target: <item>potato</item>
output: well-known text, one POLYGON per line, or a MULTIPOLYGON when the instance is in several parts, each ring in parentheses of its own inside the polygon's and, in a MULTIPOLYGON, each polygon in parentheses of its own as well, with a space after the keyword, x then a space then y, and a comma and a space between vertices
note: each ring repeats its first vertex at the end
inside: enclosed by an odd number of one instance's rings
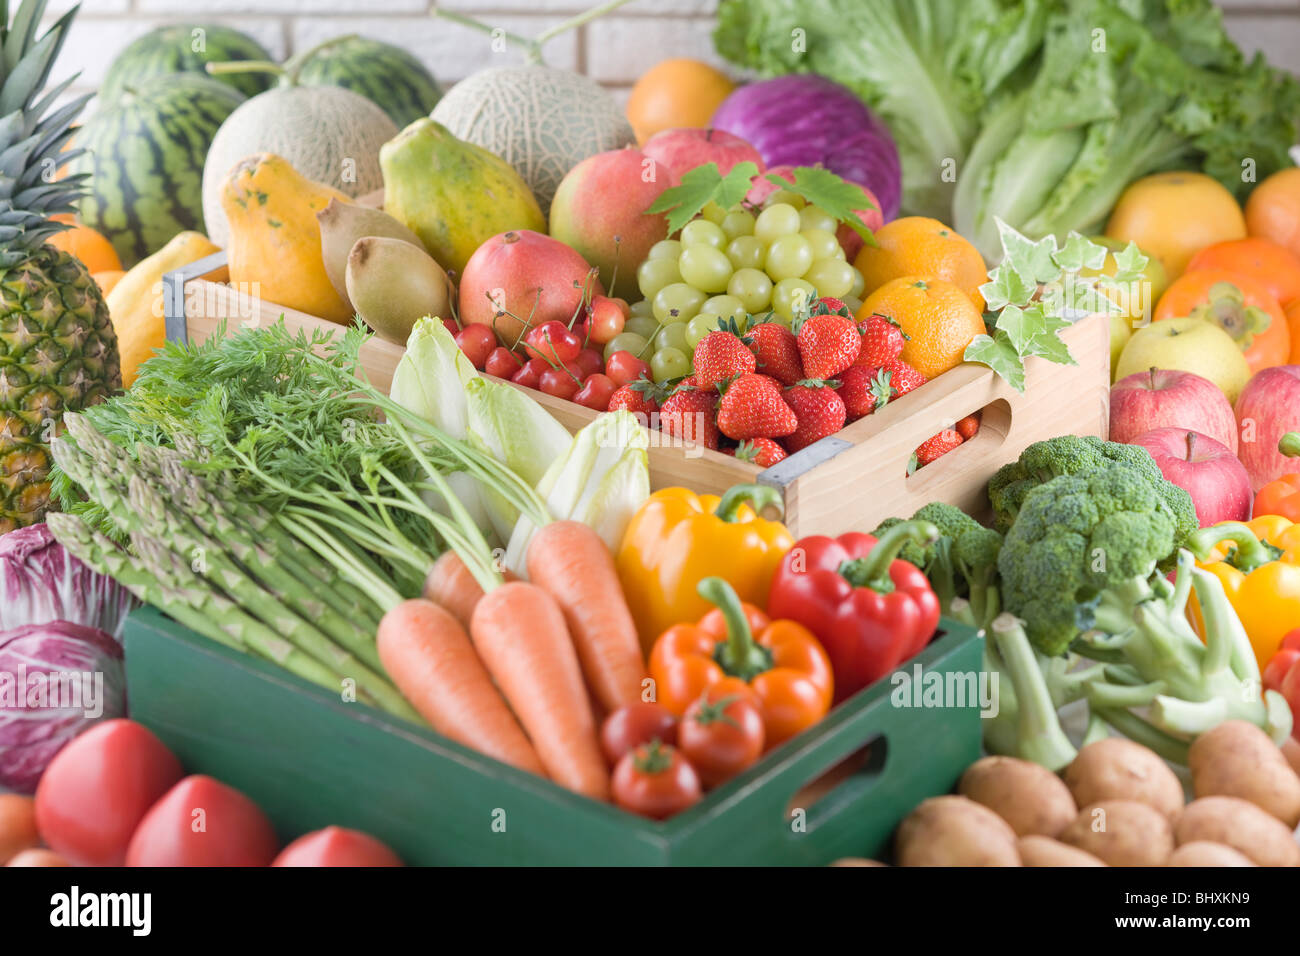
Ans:
POLYGON ((964 796, 950 795, 926 799, 901 823, 896 836, 897 863, 903 866, 1020 866, 1020 861, 1016 846, 1016 836, 1010 825, 990 809, 964 796))
POLYGON ((1189 751, 1189 768, 1193 777, 1193 788, 1196 796, 1234 796, 1250 801, 1294 829, 1300 819, 1300 779, 1277 747, 1263 730, 1245 721, 1233 720, 1221 724, 1196 738, 1189 751))
POLYGON ((1173 867, 1252 867, 1256 865, 1252 860, 1230 846, 1207 841, 1192 841, 1179 846, 1168 859, 1166 866, 1173 867))
POLYGON ((1293 771, 1300 775, 1300 741, 1293 736, 1289 736, 1280 747, 1280 751, 1293 771))
POLYGON ((842 858, 832 862, 828 866, 837 867, 883 867, 888 865, 878 861, 862 858, 842 858))
POLYGON ((24 850, 8 861, 5 867, 66 867, 70 865, 65 858, 47 849, 36 848, 24 850))
POLYGON ((1182 784, 1167 764, 1150 749, 1123 738, 1108 737, 1085 746, 1063 773, 1064 780, 1079 807, 1106 801, 1136 801, 1150 805, 1170 818, 1181 810, 1185 802, 1182 784))
POLYGON ((1147 803, 1134 800, 1106 800, 1086 806, 1059 837, 1062 842, 1087 852, 1112 866, 1161 866, 1174 850, 1174 840, 1168 817, 1147 803))
POLYGON ((1107 865, 1096 857, 1082 850, 1046 836, 1038 835, 1029 835, 1021 838, 1018 842, 1018 848, 1023 865, 1027 867, 1099 867, 1107 865))
POLYGON ((991 756, 977 761, 964 773, 958 787, 959 793, 991 809, 1006 821, 1020 837, 1037 834, 1055 838, 1077 815, 1078 809, 1068 789, 1058 776, 1039 764, 1011 757, 991 756))
POLYGON ((1286 825, 1252 803, 1239 797, 1223 796, 1207 796, 1195 800, 1186 807, 1175 822, 1174 833, 1179 846, 1200 840, 1224 844, 1236 849, 1261 866, 1300 866, 1300 849, 1286 825))
POLYGON ((4 864, 10 859, 22 851, 39 846, 40 842, 35 820, 34 803, 33 798, 16 794, 0 794, 0 865, 4 864))

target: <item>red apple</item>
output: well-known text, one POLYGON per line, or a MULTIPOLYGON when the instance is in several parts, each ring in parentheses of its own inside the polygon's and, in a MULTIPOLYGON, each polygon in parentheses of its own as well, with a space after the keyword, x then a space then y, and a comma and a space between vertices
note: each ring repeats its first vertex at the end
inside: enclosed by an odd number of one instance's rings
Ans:
POLYGON ((1277 448, 1282 434, 1300 429, 1300 364, 1264 368, 1251 378, 1238 398, 1235 409, 1240 434, 1239 453, 1255 491, 1281 476, 1299 470, 1296 459, 1283 456, 1277 448))
POLYGON ((1159 428, 1176 427, 1194 429, 1225 445, 1236 455, 1238 447, 1237 423, 1231 405, 1220 388, 1204 377, 1186 371, 1153 369, 1149 371, 1129 375, 1116 382, 1111 391, 1109 436, 1111 441, 1129 443, 1138 436, 1159 428))
POLYGON ((1204 527, 1224 521, 1244 521, 1249 519, 1251 499, 1250 481, 1245 468, 1232 452, 1222 443, 1201 433, 1180 427, 1166 427, 1147 432, 1130 442, 1146 448, 1167 480, 1185 489, 1191 497, 1195 507, 1199 525, 1204 527))
POLYGON ((663 165, 679 178, 692 169, 711 162, 716 163, 723 176, 739 163, 746 161, 753 162, 761 174, 766 167, 758 151, 748 142, 733 134, 717 129, 678 128, 661 131, 650 138, 641 148, 644 155, 663 165))

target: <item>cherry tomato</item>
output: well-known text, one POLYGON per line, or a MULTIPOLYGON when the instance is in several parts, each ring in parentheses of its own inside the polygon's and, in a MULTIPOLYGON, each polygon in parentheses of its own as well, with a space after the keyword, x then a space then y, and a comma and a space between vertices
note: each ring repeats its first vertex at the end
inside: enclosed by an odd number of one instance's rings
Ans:
POLYGON ((616 766, 612 778, 612 792, 615 804, 627 810, 654 819, 665 819, 690 807, 703 797, 700 779, 691 764, 672 746, 653 741, 625 754, 616 766))
POLYGON ((573 361, 582 371, 584 377, 604 372, 604 362, 599 353, 592 349, 582 349, 573 361))
POLYGON ((489 356, 497 346, 497 340, 495 334, 489 326, 477 323, 465 326, 455 337, 456 344, 469 359, 476 369, 483 370, 489 356))
POLYGON ((178 760, 153 733, 140 724, 125 718, 103 721, 72 740, 53 759, 39 782, 35 798, 36 824, 46 845, 79 866, 121 866, 133 833, 154 803, 185 775, 178 760))
POLYGON ((616 388, 611 379, 600 373, 594 373, 585 379, 581 388, 575 394, 572 400, 576 403, 600 412, 608 410, 611 397, 616 388))
POLYGON ((549 367, 541 374, 538 387, 543 393, 565 399, 572 400, 581 387, 581 370, 571 362, 559 368, 549 367))
POLYGON ((592 300, 588 322, 590 339, 597 344, 605 345, 623 331, 627 316, 624 311, 626 303, 620 306, 618 300, 597 295, 592 300))
POLYGON ((497 346, 489 355, 485 363, 484 369, 486 373, 498 378, 509 379, 522 368, 523 363, 517 355, 503 346, 497 346))
POLYGON ((511 381, 519 385, 535 389, 539 388, 541 374, 548 370, 549 366, 540 359, 530 359, 511 377, 511 381))
POLYGON ((525 351, 532 357, 539 357, 555 363, 566 363, 574 361, 582 348, 582 340, 563 323, 557 320, 552 320, 535 327, 528 332, 524 340, 525 351))
POLYGON ((616 386, 620 386, 632 383, 643 377, 647 379, 653 378, 649 364, 627 351, 621 350, 612 354, 606 363, 605 374, 615 382, 616 386))
POLYGON ((1296 661, 1300 659, 1300 650, 1286 647, 1282 647, 1275 653, 1266 666, 1262 676, 1263 684, 1266 689, 1280 691, 1284 680, 1296 661))
POLYGON ((666 744, 675 744, 677 737, 677 718, 663 706, 652 702, 637 702, 622 707, 610 714, 605 720, 601 729, 601 741, 602 749, 611 766, 616 765, 625 754, 636 747, 656 739, 666 744))
POLYGON ((399 867, 403 865, 399 857, 387 846, 368 834, 335 826, 331 826, 307 834, 295 840, 279 853, 271 865, 275 867, 399 867))
POLYGON ((218 866, 267 866, 275 859, 278 843, 271 823, 253 801, 237 790, 204 775, 192 775, 177 783, 144 816, 131 839, 126 855, 126 866, 131 867, 218 866))
POLYGON ((760 709, 753 695, 715 687, 709 689, 685 711, 678 729, 678 745, 683 755, 696 769, 704 786, 710 788, 717 786, 754 764, 762 754, 765 741, 764 725, 760 709))

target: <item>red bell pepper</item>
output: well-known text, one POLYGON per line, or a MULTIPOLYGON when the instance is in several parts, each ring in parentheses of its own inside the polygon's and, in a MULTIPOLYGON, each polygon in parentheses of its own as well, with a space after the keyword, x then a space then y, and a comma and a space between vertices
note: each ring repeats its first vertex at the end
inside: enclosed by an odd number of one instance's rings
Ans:
POLYGON ((1266 690, 1274 690, 1282 694, 1287 701, 1297 721, 1293 729, 1292 736, 1300 740, 1300 627, 1289 632, 1283 639, 1278 650, 1269 661, 1263 673, 1263 683, 1266 690))
POLYGON ((937 628, 940 611, 939 601, 922 570, 895 557, 909 540, 925 547, 937 540, 940 531, 930 522, 909 520, 892 527, 879 538, 863 533, 848 533, 835 538, 814 535, 798 541, 784 557, 772 581, 768 610, 771 617, 797 621, 813 632, 828 653, 833 669, 836 701, 842 700, 887 674, 925 647, 937 628))

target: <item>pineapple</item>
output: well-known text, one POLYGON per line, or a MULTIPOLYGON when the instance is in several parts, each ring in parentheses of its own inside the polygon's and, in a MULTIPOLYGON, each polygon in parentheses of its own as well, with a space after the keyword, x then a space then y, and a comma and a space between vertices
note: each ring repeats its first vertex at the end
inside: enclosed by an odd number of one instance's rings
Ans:
POLYGON ((66 227, 50 218, 72 210, 81 193, 81 177, 55 178, 55 170, 81 153, 76 149, 61 152, 73 133, 71 124, 89 98, 88 94, 51 111, 51 106, 70 80, 44 93, 43 88, 77 8, 58 19, 41 37, 36 37, 47 0, 24 0, 10 22, 0 24, 0 136, 0 292, 0 534, 42 520, 50 501, 48 440, 61 428, 62 415, 102 400, 122 386, 117 345, 105 300, 81 261, 44 243, 49 236, 66 227))

